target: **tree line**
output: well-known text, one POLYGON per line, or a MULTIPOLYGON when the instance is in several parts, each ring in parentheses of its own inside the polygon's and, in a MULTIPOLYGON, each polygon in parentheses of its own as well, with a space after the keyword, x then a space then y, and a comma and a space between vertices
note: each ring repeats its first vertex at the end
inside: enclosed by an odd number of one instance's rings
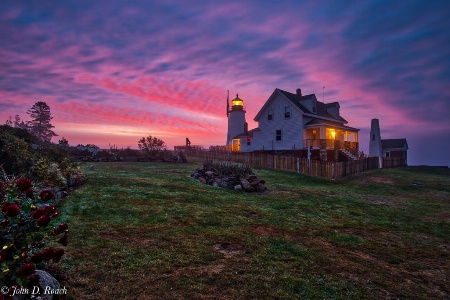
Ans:
MULTIPOLYGON (((14 119, 10 116, 8 120, 6 120, 5 125, 26 130, 43 142, 51 142, 52 137, 59 136, 51 129, 56 128, 51 123, 52 118, 50 108, 44 101, 38 101, 26 112, 32 119, 29 121, 23 121, 17 113, 14 118, 14 119)), ((141 138, 138 142, 139 149, 147 153, 167 150, 165 142, 159 138, 149 135, 149 136, 141 138)), ((81 150, 89 150, 91 153, 93 148, 96 155, 100 150, 99 146, 88 144, 85 146, 80 144, 75 147, 81 150)), ((58 144, 64 148, 69 148, 68 140, 63 137, 59 140, 58 144)))

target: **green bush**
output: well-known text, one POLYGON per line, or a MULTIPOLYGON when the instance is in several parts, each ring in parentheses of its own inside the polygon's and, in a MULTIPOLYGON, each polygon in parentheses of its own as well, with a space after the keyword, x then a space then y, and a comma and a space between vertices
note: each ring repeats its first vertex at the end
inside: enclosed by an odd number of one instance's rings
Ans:
MULTIPOLYGON (((30 150, 31 146, 27 140, 14 135, 7 131, 3 131, 3 128, 0 128, 0 166, 9 174, 18 174, 23 173, 30 170, 33 164, 34 157, 30 150)), ((5 125, 0 127, 6 127, 5 125)))
POLYGON ((204 170, 212 171, 220 175, 233 176, 240 177, 244 177, 248 175, 255 175, 250 165, 226 162, 219 162, 211 160, 205 160, 203 164, 204 170))
POLYGON ((3 169, 6 174, 28 177, 47 186, 56 186, 60 187, 65 186, 79 185, 84 179, 81 172, 68 154, 68 150, 55 144, 48 142, 44 142, 39 140, 26 130, 3 125, 0 128, 0 170, 3 169))

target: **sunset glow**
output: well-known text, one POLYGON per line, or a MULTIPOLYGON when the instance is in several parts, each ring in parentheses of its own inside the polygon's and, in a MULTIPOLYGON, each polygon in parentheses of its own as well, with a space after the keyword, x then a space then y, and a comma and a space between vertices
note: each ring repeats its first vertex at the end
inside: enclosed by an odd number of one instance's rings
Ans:
POLYGON ((36 101, 45 101, 51 108, 54 130, 58 135, 53 142, 64 136, 71 145, 92 143, 106 149, 109 145, 136 148, 139 139, 150 134, 164 140, 169 147, 184 144, 186 136, 195 145, 225 145, 227 133, 226 101, 228 89, 231 101, 237 93, 244 100, 249 130, 258 125, 252 120, 276 87, 293 93, 298 87, 306 94, 315 93, 319 101, 330 102, 339 101, 341 113, 351 127, 360 128, 359 136, 360 148, 367 153, 371 118, 379 118, 382 138, 406 138, 410 147, 409 164, 450 165, 450 72, 450 36, 448 32, 449 1, 363 1, 359 2, 331 1, 229 1, 222 3, 215 1, 99 1, 90 2, 67 1, 48 2, 36 1, 6 1, 0 11, 0 124, 17 114, 24 120, 28 119, 26 112, 36 101))

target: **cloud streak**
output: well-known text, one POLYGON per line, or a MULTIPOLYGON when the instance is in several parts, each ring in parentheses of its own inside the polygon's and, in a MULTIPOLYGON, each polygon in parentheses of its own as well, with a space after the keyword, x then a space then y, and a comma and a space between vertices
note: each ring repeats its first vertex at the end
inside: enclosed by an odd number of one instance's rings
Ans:
MULTIPOLYGON (((25 119, 25 112, 35 101, 45 101, 51 106, 56 133, 67 138, 71 144, 99 141, 134 147, 143 132, 170 134, 170 145, 183 144, 187 135, 194 144, 224 144, 226 136, 225 98, 227 89, 233 94, 239 92, 247 107, 247 118, 251 127, 256 125, 251 120, 276 87, 293 92, 299 86, 306 93, 316 93, 320 100, 325 85, 325 102, 340 101, 342 113, 351 126, 361 128, 362 148, 367 147, 365 139, 371 118, 379 118, 387 138, 407 137, 412 151, 425 152, 415 163, 450 164, 448 157, 431 158, 421 141, 431 136, 444 136, 450 134, 450 90, 447 83, 450 79, 450 39, 446 27, 450 5, 442 1, 427 3, 420 1, 352 1, 299 3, 295 1, 229 1, 225 3, 198 1, 186 3, 175 1, 136 1, 126 4, 121 1, 65 1, 61 3, 15 2, 4 3, 0 15, 0 33, 2 40, 0 51, 0 118, 5 120, 11 115, 19 114, 25 119), (74 133, 72 124, 79 124, 80 132, 74 133)), ((440 141, 440 148, 449 149, 449 142, 440 141)))

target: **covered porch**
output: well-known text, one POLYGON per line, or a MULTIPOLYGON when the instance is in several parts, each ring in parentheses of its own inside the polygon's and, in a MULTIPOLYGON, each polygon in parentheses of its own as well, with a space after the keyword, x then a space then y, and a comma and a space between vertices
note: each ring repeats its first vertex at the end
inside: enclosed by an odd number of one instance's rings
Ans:
POLYGON ((354 128, 346 126, 341 124, 327 123, 323 122, 322 124, 309 124, 305 126, 304 133, 304 147, 307 148, 317 149, 325 146, 325 148, 330 149, 336 148, 336 140, 338 143, 339 148, 342 148, 355 151, 359 151, 358 137, 358 133, 359 129, 354 128))

